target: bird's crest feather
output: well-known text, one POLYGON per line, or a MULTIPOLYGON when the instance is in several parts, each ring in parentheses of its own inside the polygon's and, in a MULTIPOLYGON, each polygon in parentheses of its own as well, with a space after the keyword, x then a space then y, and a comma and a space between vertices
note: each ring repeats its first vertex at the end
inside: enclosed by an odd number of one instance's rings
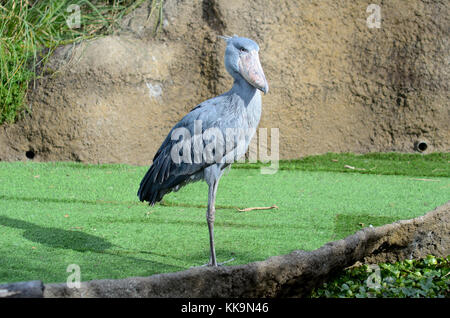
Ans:
POLYGON ((239 37, 236 35, 231 36, 223 35, 218 35, 218 37, 226 41, 227 42, 234 37, 239 37))
POLYGON ((218 37, 226 41, 229 41, 227 40, 231 39, 231 36, 222 35, 218 35, 218 37))

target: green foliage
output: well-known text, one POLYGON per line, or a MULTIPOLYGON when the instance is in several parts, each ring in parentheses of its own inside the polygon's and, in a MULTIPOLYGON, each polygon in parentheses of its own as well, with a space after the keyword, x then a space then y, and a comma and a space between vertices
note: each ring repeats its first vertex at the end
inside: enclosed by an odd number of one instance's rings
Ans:
POLYGON ((390 297, 401 298, 417 298, 421 297, 446 298, 450 298, 450 256, 438 258, 428 254, 426 258, 418 260, 405 260, 393 264, 387 263, 379 264, 378 270, 373 266, 364 265, 347 269, 338 276, 312 292, 311 297, 316 298, 324 297, 329 298, 335 297, 344 298, 390 297))
POLYGON ((10 39, 0 39, 0 64, 1 81, 0 90, 0 124, 4 122, 13 122, 16 116, 18 109, 18 105, 23 105, 23 101, 25 96, 28 81, 32 78, 32 72, 23 65, 26 65, 31 55, 22 45, 17 45, 10 39))
MULTIPOLYGON (((37 77, 37 69, 43 66, 55 48, 61 45, 111 33, 116 30, 122 17, 143 3, 145 0, 136 1, 132 0, 37 0, 33 1, 21 0, 7 0, 0 3, 0 125, 4 122, 14 122, 19 114, 24 110, 24 100, 30 80, 37 77), (76 25, 67 22, 72 20, 75 6, 79 7, 80 19, 80 24, 76 25)), ((152 2, 153 11, 159 11, 159 21, 161 17, 162 0, 156 0, 152 2)))

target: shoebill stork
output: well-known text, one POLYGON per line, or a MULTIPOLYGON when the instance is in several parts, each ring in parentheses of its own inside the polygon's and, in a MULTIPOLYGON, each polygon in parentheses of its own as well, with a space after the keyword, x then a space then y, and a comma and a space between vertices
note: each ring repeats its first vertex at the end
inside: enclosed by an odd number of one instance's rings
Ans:
POLYGON ((208 265, 217 266, 214 241, 215 200, 219 181, 226 167, 230 165, 244 155, 260 121, 261 111, 261 91, 267 94, 269 87, 258 57, 259 46, 251 39, 235 36, 231 37, 225 36, 221 37, 227 42, 224 61, 226 69, 234 80, 233 86, 228 92, 200 103, 181 119, 172 129, 154 156, 152 164, 140 183, 138 194, 140 201, 148 201, 152 206, 161 200, 165 194, 174 191, 189 183, 204 180, 209 187, 206 219, 209 230, 210 250, 210 260, 208 265))

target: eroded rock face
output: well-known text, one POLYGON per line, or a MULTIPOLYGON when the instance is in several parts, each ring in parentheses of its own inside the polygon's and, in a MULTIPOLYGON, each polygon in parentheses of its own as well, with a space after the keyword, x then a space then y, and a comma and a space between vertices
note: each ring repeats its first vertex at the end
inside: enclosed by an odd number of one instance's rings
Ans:
POLYGON ((260 44, 262 65, 270 86, 270 93, 263 97, 263 113, 260 127, 280 129, 280 158, 286 159, 327 152, 414 151, 414 143, 422 139, 428 143, 428 151, 450 151, 449 56, 448 30, 450 11, 448 1, 391 1, 381 5, 381 28, 368 28, 367 23, 369 1, 323 1, 319 3, 306 1, 242 1, 238 0, 186 1, 167 0, 164 7, 163 31, 154 37, 153 32, 154 20, 147 18, 148 8, 144 7, 134 11, 124 22, 121 34, 59 48, 44 71, 45 77, 28 96, 28 103, 32 111, 16 124, 0 127, 0 160, 22 160, 29 149, 35 153, 34 160, 73 160, 96 163, 125 163, 147 165, 172 126, 187 112, 199 103, 229 89, 232 82, 223 65, 225 43, 216 36, 236 34, 252 38, 260 44))

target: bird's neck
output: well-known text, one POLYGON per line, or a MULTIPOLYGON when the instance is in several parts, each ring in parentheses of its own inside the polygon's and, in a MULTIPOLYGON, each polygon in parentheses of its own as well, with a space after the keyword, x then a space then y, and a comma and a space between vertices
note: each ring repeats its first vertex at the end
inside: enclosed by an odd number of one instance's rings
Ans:
POLYGON ((239 95, 244 101, 246 106, 247 105, 248 105, 257 92, 258 90, 246 81, 241 77, 239 77, 234 79, 234 83, 232 88, 231 88, 230 92, 239 95))

